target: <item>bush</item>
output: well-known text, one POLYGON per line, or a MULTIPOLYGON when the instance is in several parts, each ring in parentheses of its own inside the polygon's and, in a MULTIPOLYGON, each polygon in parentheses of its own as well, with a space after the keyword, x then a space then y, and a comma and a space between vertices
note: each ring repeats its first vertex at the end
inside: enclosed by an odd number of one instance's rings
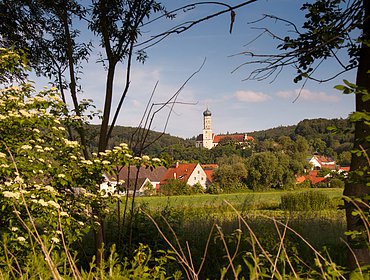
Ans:
POLYGON ((169 179, 166 184, 162 185, 160 189, 160 193, 167 196, 174 195, 187 195, 191 194, 190 186, 185 182, 180 180, 174 179, 169 179))
POLYGON ((209 185, 206 192, 210 194, 218 194, 222 193, 222 191, 220 187, 217 183, 211 183, 213 184, 209 185))
POLYGON ((342 180, 334 178, 334 180, 333 178, 330 182, 330 187, 333 188, 344 188, 345 184, 342 180))
POLYGON ((197 183, 193 185, 190 189, 191 190, 191 194, 203 194, 205 191, 202 185, 198 182, 197 183))
POLYGON ((312 191, 307 191, 305 192, 292 193, 286 194, 281 196, 281 204, 280 206, 282 210, 293 211, 318 211, 331 208, 332 204, 329 197, 327 195, 320 192, 312 191))
POLYGON ((296 183, 296 187, 304 189, 306 188, 310 188, 311 186, 311 182, 309 180, 305 180, 304 182, 297 184, 296 183))

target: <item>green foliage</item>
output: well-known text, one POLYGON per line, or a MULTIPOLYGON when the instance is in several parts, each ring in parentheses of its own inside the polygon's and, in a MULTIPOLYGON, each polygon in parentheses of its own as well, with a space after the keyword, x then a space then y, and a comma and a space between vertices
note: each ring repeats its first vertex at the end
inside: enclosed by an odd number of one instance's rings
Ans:
MULTIPOLYGON (((147 141, 151 143, 155 140, 157 140, 151 145, 143 152, 151 156, 158 156, 165 151, 169 151, 171 154, 171 147, 178 147, 178 149, 190 147, 194 147, 195 144, 189 140, 185 140, 179 137, 172 136, 168 134, 163 134, 163 136, 161 132, 149 131, 147 141)), ((120 143, 128 143, 130 147, 137 146, 139 140, 137 135, 139 129, 132 127, 115 126, 112 132, 110 142, 110 146, 107 148, 112 148, 120 143)), ((99 137, 100 125, 86 125, 86 131, 88 144, 91 150, 94 151, 98 150, 97 144, 99 137)), ((178 154, 176 152, 172 157, 176 159, 178 158, 178 154)))
MULTIPOLYGON (((248 172, 247 183, 250 188, 254 190, 260 190, 272 188, 289 188, 293 186, 294 180, 294 175, 296 174, 290 166, 294 164, 293 160, 287 155, 283 153, 265 152, 256 153, 247 160, 247 168, 248 172)), ((301 169, 303 169, 303 164, 301 167, 297 167, 298 172, 302 172, 301 169)))
POLYGON ((222 193, 222 190, 220 186, 216 183, 213 183, 209 185, 207 189, 207 193, 212 194, 218 194, 222 193))
POLYGON ((187 195, 191 194, 191 187, 184 181, 176 179, 170 179, 165 183, 167 184, 161 185, 160 189, 160 193, 167 196, 172 195, 187 195))
POLYGON ((317 174, 318 177, 325 177, 327 175, 331 174, 331 170, 327 168, 323 168, 319 170, 317 174))
POLYGON ((345 184, 343 180, 335 178, 334 178, 330 180, 330 187, 333 188, 344 188, 345 184))
POLYGON ((247 175, 247 171, 244 162, 243 158, 236 156, 228 158, 224 157, 220 160, 218 168, 214 170, 214 172, 212 176, 214 184, 218 186, 223 192, 227 193, 241 191, 247 189, 245 182, 247 175))
POLYGON ((25 74, 25 70, 28 70, 28 61, 23 51, 12 51, 4 48, 0 48, 0 84, 9 84, 14 81, 19 81, 23 80, 26 76, 25 74))
POLYGON ((203 194, 205 190, 204 189, 202 185, 198 182, 192 186, 191 189, 191 193, 194 194, 203 194))
MULTIPOLYGON (((76 141, 72 141, 67 138, 65 126, 74 123, 78 118, 72 114, 66 114, 67 110, 56 88, 45 88, 37 93, 30 84, 23 83, 18 86, 5 87, 0 90, 0 223, 0 266, 2 267, 14 262, 20 267, 18 273, 27 272, 29 261, 41 255, 46 261, 48 272, 57 277, 60 272, 57 268, 59 260, 65 263, 64 268, 67 274, 74 270, 72 257, 68 252, 69 248, 80 241, 82 236, 101 222, 98 214, 102 216, 111 200, 117 199, 117 195, 108 196, 105 192, 100 191, 100 185, 103 180, 103 173, 116 173, 115 167, 129 165, 153 167, 163 163, 158 159, 151 159, 147 156, 133 157, 126 143, 98 154, 93 153, 90 159, 83 158, 81 145, 76 141)), ((0 61, 6 57, 6 52, 2 52, 0 61)), ((10 67, 9 74, 18 70, 10 67)))
POLYGON ((328 196, 321 192, 313 191, 306 191, 304 192, 296 192, 282 195, 281 198, 281 206, 280 206, 282 210, 291 211, 318 211, 322 210, 329 209, 333 206, 328 196))

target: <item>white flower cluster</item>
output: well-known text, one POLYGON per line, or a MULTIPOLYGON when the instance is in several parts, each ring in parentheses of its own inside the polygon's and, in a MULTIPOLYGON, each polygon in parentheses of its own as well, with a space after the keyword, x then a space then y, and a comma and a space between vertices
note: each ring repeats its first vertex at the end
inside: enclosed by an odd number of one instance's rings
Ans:
POLYGON ((63 140, 66 145, 66 146, 71 147, 73 148, 78 146, 79 145, 77 141, 71 141, 67 139, 63 138, 63 140))

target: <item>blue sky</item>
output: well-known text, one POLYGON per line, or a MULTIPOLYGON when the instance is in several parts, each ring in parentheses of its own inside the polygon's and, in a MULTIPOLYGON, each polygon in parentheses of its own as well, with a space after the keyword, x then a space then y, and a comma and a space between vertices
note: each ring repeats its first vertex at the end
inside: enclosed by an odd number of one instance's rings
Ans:
MULTIPOLYGON (((247 46, 245 45, 262 32, 254 27, 267 27, 284 36, 289 28, 280 23, 266 22, 248 24, 260 18, 264 14, 272 14, 294 21, 300 27, 304 17, 298 8, 306 1, 288 0, 261 0, 237 10, 232 34, 229 34, 230 15, 226 14, 203 23, 179 35, 173 35, 155 46, 147 50, 148 58, 145 64, 134 63, 132 72, 131 87, 117 123, 126 126, 138 126, 147 102, 156 82, 160 81, 154 96, 154 102, 165 102, 201 64, 205 58, 206 63, 200 72, 187 83, 178 100, 190 103, 194 105, 175 105, 166 132, 172 135, 189 138, 202 132, 202 113, 208 106, 213 118, 213 129, 215 133, 247 132, 294 124, 306 118, 346 118, 354 109, 354 96, 344 96, 333 88, 345 78, 354 81, 354 73, 347 74, 327 83, 307 82, 299 99, 293 103, 302 85, 293 83, 294 70, 290 68, 284 70, 273 83, 270 79, 263 81, 242 81, 253 68, 244 66, 232 74, 237 67, 247 61, 247 57, 235 54, 248 50, 261 53, 272 53, 279 42, 270 37, 265 36, 247 46)), ((84 67, 82 83, 84 91, 80 98, 91 98, 99 110, 103 105, 103 95, 105 84, 105 73, 102 65, 95 63, 97 55, 96 53, 84 67)), ((142 29, 145 36, 162 31, 180 22, 198 18, 221 8, 208 6, 200 9, 196 9, 183 13, 170 23, 159 22, 142 29)), ((119 67, 116 74, 115 95, 114 103, 116 104, 124 84, 124 65, 119 67)), ((167 111, 162 111, 156 117, 151 129, 162 132, 167 111)), ((318 76, 324 76, 335 71, 337 66, 333 64, 323 64, 318 76)), ((169 0, 164 2, 170 9, 191 1, 169 0)), ((227 3, 234 5, 241 1, 231 1, 227 3)))

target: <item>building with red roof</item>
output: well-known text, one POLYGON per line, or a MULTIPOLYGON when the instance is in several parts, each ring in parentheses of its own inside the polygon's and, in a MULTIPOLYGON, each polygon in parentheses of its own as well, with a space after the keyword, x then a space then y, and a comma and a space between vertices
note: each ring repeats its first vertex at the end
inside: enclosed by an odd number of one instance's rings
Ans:
POLYGON ((243 144, 248 144, 248 146, 251 141, 255 141, 253 137, 247 135, 246 133, 242 134, 225 134, 215 135, 212 131, 212 126, 211 128, 212 120, 212 115, 208 108, 203 113, 203 133, 198 135, 196 139, 196 147, 203 147, 209 149, 210 149, 216 146, 224 139, 228 139, 233 140, 237 143, 242 145, 243 144))
POLYGON ((313 169, 318 170, 325 168, 328 169, 333 170, 331 171, 337 170, 337 166, 335 161, 331 158, 326 156, 319 155, 315 155, 310 159, 309 163, 313 166, 313 169))
MULTIPOLYGON (((174 179, 179 180, 185 182, 189 185, 192 186, 199 182, 205 190, 211 181, 209 179, 207 174, 200 164, 196 163, 177 163, 173 167, 168 168, 166 172, 162 178, 160 184, 162 185, 167 183, 169 179, 174 179)), ((211 174, 208 170, 207 173, 211 174)))
POLYGON ((206 174, 207 176, 207 178, 210 184, 211 183, 213 182, 212 176, 215 169, 219 167, 218 166, 217 164, 202 164, 201 166, 206 174))
POLYGON ((114 175, 104 174, 105 182, 99 187, 106 192, 113 193, 117 192, 116 187, 118 182, 121 184, 120 187, 123 191, 119 192, 125 195, 127 190, 132 195, 136 188, 136 194, 142 195, 146 192, 151 190, 155 191, 159 189, 160 180, 163 177, 167 170, 167 168, 163 166, 159 166, 155 168, 148 168, 142 167, 138 170, 137 166, 132 166, 131 165, 129 169, 127 165, 119 169, 118 176, 114 175))
POLYGON ((328 175, 327 175, 323 177, 319 177, 318 174, 319 170, 311 170, 308 174, 301 176, 296 177, 296 183, 299 184, 305 182, 303 181, 308 181, 312 184, 310 185, 316 185, 320 183, 328 183, 329 181, 330 176, 328 175))

